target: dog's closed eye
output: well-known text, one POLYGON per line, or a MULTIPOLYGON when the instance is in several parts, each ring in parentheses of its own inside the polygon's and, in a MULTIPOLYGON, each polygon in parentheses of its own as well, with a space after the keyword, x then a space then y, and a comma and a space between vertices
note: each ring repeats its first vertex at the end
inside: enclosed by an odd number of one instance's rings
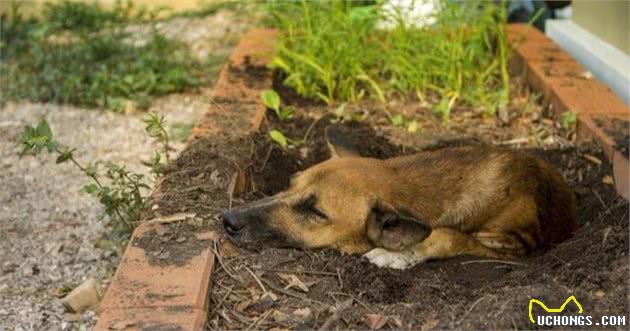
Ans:
POLYGON ((301 201, 295 205, 295 209, 299 212, 308 215, 312 215, 324 219, 328 219, 327 215, 319 209, 317 207, 317 198, 313 193, 305 199, 301 201))

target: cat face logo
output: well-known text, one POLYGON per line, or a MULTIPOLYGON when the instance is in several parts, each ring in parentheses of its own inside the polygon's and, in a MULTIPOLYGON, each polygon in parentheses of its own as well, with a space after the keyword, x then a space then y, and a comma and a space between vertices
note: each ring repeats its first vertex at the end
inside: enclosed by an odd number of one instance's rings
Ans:
POLYGON ((530 299, 529 304, 528 310, 529 316, 530 321, 535 324, 535 321, 533 317, 532 312, 533 304, 535 303, 542 307, 546 312, 551 313, 559 313, 563 312, 568 303, 573 301, 578 308, 578 313, 581 314, 584 312, 582 306, 575 297, 574 294, 566 299, 564 303, 562 304, 560 308, 549 308, 542 302, 536 299, 530 299))

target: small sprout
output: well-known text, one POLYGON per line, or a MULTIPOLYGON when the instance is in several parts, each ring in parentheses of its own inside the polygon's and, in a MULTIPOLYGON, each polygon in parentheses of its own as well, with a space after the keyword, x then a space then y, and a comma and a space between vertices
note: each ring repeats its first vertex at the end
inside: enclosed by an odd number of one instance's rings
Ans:
POLYGON ((416 133, 418 129, 418 122, 415 120, 408 122, 407 128, 408 132, 412 133, 416 133))
POLYGON ((29 125, 25 126, 24 130, 18 138, 17 143, 22 147, 22 151, 20 153, 20 157, 28 153, 38 153, 45 149, 49 152, 55 151, 57 144, 53 139, 51 130, 48 123, 45 119, 41 119, 38 123, 36 127, 29 125))
POLYGON ((288 107, 282 107, 280 98, 278 94, 273 90, 266 90, 262 92, 261 97, 266 108, 273 110, 276 114, 280 120, 284 121, 289 119, 293 117, 293 111, 288 107))
POLYGON ((404 117, 400 114, 396 114, 398 115, 392 116, 389 118, 391 123, 395 126, 401 126, 403 125, 405 121, 404 117))
POLYGON ((562 127, 565 129, 569 129, 573 127, 574 127, 577 122, 577 113, 570 111, 565 111, 562 115, 562 127))
POLYGON ((277 130, 273 130, 269 132, 270 138, 284 149, 288 147, 288 140, 284 134, 281 131, 277 130))
POLYGON ((264 90, 261 95, 262 96, 263 104, 268 108, 274 110, 277 114, 280 110, 280 98, 278 94, 273 90, 264 90))
POLYGON ((335 123, 343 122, 346 116, 345 110, 346 106, 346 103, 342 103, 336 108, 334 112, 335 116, 336 117, 332 119, 331 118, 330 123, 334 124, 335 123))
POLYGON ((167 130, 165 128, 165 123, 163 115, 158 114, 151 111, 146 118, 142 121, 146 124, 145 131, 148 135, 156 140, 163 145, 163 153, 167 162, 169 162, 169 138, 167 130))

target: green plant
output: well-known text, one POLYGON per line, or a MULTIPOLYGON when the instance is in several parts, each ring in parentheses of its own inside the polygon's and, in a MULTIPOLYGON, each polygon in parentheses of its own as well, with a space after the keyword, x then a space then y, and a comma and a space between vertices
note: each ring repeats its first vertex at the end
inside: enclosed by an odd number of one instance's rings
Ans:
POLYGON ((367 116, 367 112, 346 112, 346 103, 342 103, 335 109, 334 114, 334 118, 330 119, 330 123, 342 123, 347 121, 351 121, 358 122, 363 121, 367 116))
POLYGON ((276 55, 270 66, 286 73, 284 84, 295 89, 300 95, 320 99, 330 104, 339 101, 353 102, 368 94, 383 102, 390 94, 415 95, 423 98, 427 95, 437 95, 443 102, 438 111, 446 118, 454 104, 459 103, 481 106, 489 113, 494 113, 497 108, 507 104, 509 97, 509 76, 507 70, 509 51, 504 24, 506 20, 505 3, 497 5, 487 1, 441 1, 435 24, 421 28, 407 25, 399 12, 392 13, 384 11, 379 1, 368 4, 341 0, 320 2, 302 0, 296 2, 270 1, 269 10, 277 26, 282 32, 276 55), (378 29, 378 23, 383 20, 396 22, 395 28, 388 31, 378 29))
MULTIPOLYGON (((145 206, 145 198, 142 192, 151 188, 152 180, 144 175, 130 171, 126 167, 109 162, 96 161, 86 165, 79 162, 75 157, 76 148, 65 147, 60 145, 55 139, 47 121, 41 119, 36 126, 26 125, 16 142, 21 148, 20 157, 29 154, 37 154, 44 151, 57 154, 56 164, 71 162, 91 181, 82 187, 82 191, 97 198, 104 207, 104 214, 111 218, 115 235, 124 237, 128 236, 135 227, 140 219, 141 213, 145 206), (102 164, 104 171, 98 169, 102 164)), ((159 141, 163 146, 163 152, 168 161, 168 137, 165 132, 162 117, 152 113, 146 120, 147 125, 146 130, 149 135, 159 141)), ((157 158, 145 164, 150 166, 155 180, 161 173, 160 153, 156 153, 157 158)))
POLYGON ((269 137, 270 135, 271 140, 278 144, 282 149, 286 149, 289 145, 289 140, 281 131, 277 130, 274 129, 269 132, 269 137))
POLYGON ((577 113, 575 112, 570 111, 566 111, 562 113, 562 118, 561 122, 564 129, 569 129, 574 127, 577 122, 577 113))
POLYGON ((281 107, 281 101, 280 96, 273 90, 264 90, 261 94, 262 101, 266 108, 273 110, 276 114, 280 120, 284 121, 289 119, 293 117, 293 111, 288 107, 281 107))
POLYGON ((200 84, 211 67, 193 60, 184 44, 163 37, 154 30, 144 43, 135 43, 125 30, 126 24, 140 20, 154 22, 150 14, 132 14, 130 2, 120 2, 111 10, 106 10, 97 5, 64 1, 47 5, 42 19, 24 17, 15 4, 11 14, 2 16, 0 23, 0 73, 3 77, 2 92, 7 99, 25 99, 40 102, 67 103, 90 107, 103 107, 118 111, 148 107, 153 96, 182 91, 200 84))

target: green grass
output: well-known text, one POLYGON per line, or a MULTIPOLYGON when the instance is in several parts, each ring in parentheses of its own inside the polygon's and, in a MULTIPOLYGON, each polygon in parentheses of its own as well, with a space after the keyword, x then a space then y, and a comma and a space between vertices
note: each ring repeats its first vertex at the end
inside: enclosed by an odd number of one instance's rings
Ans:
POLYGON ((186 46, 176 41, 164 38, 154 31, 144 45, 138 46, 126 41, 129 37, 124 30, 127 23, 152 22, 154 15, 143 11, 133 13, 130 2, 120 2, 110 10, 103 9, 97 3, 87 4, 65 1, 46 5, 42 18, 23 17, 16 5, 10 15, 1 18, 0 59, 0 73, 3 77, 1 89, 4 100, 24 99, 39 102, 65 103, 89 107, 101 107, 121 111, 131 102, 136 107, 145 108, 149 105, 152 97, 185 90, 198 85, 210 77, 215 59, 211 57, 206 64, 192 59, 186 46))
POLYGON ((417 28, 404 24, 398 14, 386 13, 378 2, 366 5, 361 3, 344 1, 319 2, 307 1, 296 2, 272 1, 268 7, 276 26, 282 30, 277 56, 272 62, 272 66, 285 72, 286 76, 284 83, 306 97, 317 98, 329 103, 357 101, 367 95, 382 101, 397 95, 412 96, 424 99, 430 96, 437 96, 439 100, 434 110, 447 117, 450 110, 455 104, 464 104, 481 107, 489 113, 494 113, 497 107, 505 105, 509 97, 509 76, 506 71, 509 53, 504 25, 506 15, 504 6, 487 1, 442 2, 442 9, 437 15, 435 24, 425 28, 417 28), (377 29, 377 22, 385 18, 397 21, 396 27, 389 31, 377 29))

